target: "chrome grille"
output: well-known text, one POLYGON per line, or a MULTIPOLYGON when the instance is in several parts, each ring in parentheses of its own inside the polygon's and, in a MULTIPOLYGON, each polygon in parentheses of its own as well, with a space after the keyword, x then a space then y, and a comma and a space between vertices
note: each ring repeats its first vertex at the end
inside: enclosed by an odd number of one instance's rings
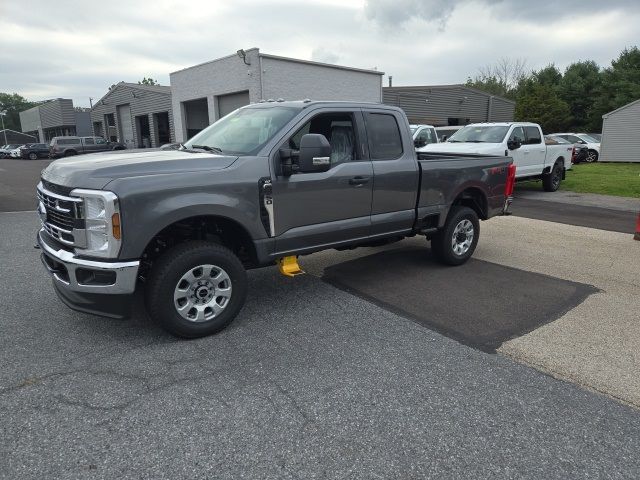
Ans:
POLYGON ((82 199, 75 197, 70 197, 58 194, 45 189, 41 182, 37 188, 37 195, 40 203, 38 210, 43 227, 48 234, 55 239, 67 245, 74 245, 74 236, 73 231, 76 224, 76 206, 82 202, 82 199))

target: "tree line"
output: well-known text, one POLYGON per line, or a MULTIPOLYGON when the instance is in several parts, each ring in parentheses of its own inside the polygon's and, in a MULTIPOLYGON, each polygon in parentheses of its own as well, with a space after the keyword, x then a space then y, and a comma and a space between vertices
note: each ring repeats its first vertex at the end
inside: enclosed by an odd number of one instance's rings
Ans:
POLYGON ((574 131, 581 132, 602 132, 602 115, 640 98, 640 49, 635 46, 623 50, 617 58, 612 61, 610 66, 602 68, 595 62, 590 60, 573 62, 562 73, 553 63, 539 70, 526 71, 524 60, 504 58, 492 65, 481 68, 476 76, 467 80, 467 85, 516 101, 515 114, 515 121, 529 121, 541 124, 544 132, 574 131))

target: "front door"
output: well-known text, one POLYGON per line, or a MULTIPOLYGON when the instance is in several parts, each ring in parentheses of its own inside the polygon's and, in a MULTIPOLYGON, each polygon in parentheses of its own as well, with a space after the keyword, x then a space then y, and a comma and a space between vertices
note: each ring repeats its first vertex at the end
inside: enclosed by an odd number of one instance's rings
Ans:
POLYGON ((523 127, 519 126, 515 126, 508 137, 508 141, 518 141, 521 145, 519 148, 509 151, 509 155, 513 158, 514 164, 516 167, 516 176, 527 176, 532 171, 532 167, 529 148, 525 145, 526 141, 523 127))
MULTIPOLYGON (((373 168, 368 156, 362 123, 362 116, 359 110, 340 109, 324 110, 320 112, 311 112, 295 126, 280 146, 297 151, 303 134, 312 133, 324 135, 332 146, 331 167, 327 172, 295 173, 289 176, 274 175, 273 186, 273 213, 274 235, 276 239, 276 252, 281 255, 293 252, 310 251, 322 246, 364 238, 369 235, 373 180, 373 168)), ((275 172, 278 172, 279 154, 277 150, 274 159, 275 172)))

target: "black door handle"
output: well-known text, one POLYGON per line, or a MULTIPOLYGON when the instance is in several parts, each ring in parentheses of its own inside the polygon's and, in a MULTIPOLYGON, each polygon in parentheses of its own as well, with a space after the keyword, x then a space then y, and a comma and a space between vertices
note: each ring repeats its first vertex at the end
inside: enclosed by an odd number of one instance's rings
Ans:
POLYGON ((349 180, 349 185, 360 186, 366 184, 370 180, 366 177, 357 176, 350 179, 349 180))

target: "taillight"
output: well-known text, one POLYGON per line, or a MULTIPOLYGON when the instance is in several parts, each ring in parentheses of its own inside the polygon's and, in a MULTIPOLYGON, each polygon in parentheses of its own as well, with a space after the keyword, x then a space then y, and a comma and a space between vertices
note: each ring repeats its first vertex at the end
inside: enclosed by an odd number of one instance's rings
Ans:
POLYGON ((512 163, 508 166, 507 177, 505 187, 505 197, 509 197, 513 194, 515 183, 516 169, 516 165, 512 163))

